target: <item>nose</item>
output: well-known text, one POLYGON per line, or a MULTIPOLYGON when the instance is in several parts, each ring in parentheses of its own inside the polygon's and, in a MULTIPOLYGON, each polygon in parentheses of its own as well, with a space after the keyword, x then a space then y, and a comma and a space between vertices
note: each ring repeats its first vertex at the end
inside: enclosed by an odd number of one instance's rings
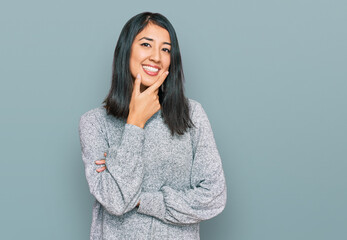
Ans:
POLYGON ((155 62, 160 62, 160 49, 157 49, 153 48, 150 56, 150 60, 151 60, 155 62))

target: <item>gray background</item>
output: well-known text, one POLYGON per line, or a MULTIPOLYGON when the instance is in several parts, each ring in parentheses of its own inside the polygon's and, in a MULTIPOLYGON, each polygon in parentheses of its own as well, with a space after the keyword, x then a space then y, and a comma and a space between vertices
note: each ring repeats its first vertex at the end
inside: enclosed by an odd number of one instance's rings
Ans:
POLYGON ((164 14, 175 27, 179 39, 186 78, 186 96, 201 102, 209 117, 222 158, 228 186, 228 200, 226 210, 214 219, 201 223, 201 239, 263 240, 324 239, 345 239, 347 235, 347 198, 346 187, 347 153, 346 149, 347 57, 347 1, 325 0, 292 0, 280 1, 270 0, 204 1, 88 1, 84 0, 66 1, 22 1, 1 1, 0 8, 1 36, 0 52, 1 160, 1 224, 1 239, 88 239, 93 199, 88 190, 81 158, 78 131, 79 117, 85 112, 100 105, 110 86, 111 67, 114 48, 121 29, 127 20, 134 15, 147 10, 164 14))

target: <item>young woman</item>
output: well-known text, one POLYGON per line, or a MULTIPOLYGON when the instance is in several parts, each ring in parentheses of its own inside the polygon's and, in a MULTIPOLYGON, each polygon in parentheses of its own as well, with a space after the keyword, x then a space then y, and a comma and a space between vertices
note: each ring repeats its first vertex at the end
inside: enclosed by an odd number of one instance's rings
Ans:
POLYGON ((214 217, 224 209, 226 202, 226 185, 220 157, 209 121, 203 107, 197 101, 185 98, 183 84, 184 79, 179 46, 175 31, 170 23, 162 14, 145 12, 131 18, 122 29, 115 50, 113 64, 112 84, 103 106, 90 110, 81 116, 79 126, 81 147, 86 176, 90 191, 96 199, 93 210, 90 239, 199 239, 199 222, 214 217))

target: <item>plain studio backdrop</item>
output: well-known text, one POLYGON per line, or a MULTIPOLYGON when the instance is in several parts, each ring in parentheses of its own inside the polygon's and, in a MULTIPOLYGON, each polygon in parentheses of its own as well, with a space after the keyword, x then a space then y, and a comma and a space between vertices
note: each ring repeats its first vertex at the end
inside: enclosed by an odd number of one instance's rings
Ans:
POLYGON ((277 1, 273 0, 187 1, 42 1, 7 1, 0 2, 0 44, 1 168, 1 223, 1 239, 59 239, 83 240, 89 238, 93 198, 88 189, 81 157, 78 129, 79 118, 85 112, 100 105, 110 87, 113 52, 122 27, 131 16, 144 11, 159 12, 166 16, 175 28, 180 44, 186 80, 185 87, 187 96, 200 102, 208 114, 222 159, 228 187, 228 201, 224 212, 215 218, 201 224, 201 240, 308 240, 345 239, 347 235, 347 103, 347 2, 340 0, 295 0, 277 1))

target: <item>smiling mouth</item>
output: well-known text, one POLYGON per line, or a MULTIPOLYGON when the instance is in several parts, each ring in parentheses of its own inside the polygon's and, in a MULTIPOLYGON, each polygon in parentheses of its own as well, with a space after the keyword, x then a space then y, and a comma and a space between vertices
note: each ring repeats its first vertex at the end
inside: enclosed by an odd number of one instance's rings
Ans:
POLYGON ((146 73, 151 76, 155 76, 158 75, 160 68, 147 65, 142 65, 142 67, 145 73, 146 73))

